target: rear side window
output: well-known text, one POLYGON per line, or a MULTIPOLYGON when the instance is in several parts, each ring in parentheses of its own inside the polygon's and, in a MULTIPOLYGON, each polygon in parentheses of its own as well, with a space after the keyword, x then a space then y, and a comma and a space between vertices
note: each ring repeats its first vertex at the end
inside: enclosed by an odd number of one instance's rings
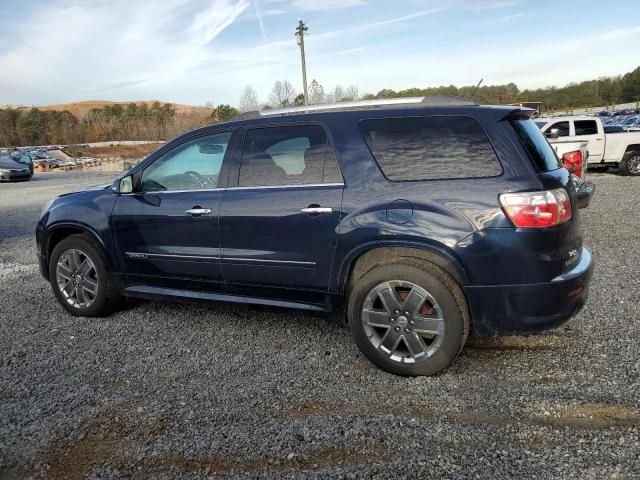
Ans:
POLYGON ((596 122, 592 120, 584 120, 580 121, 574 121, 575 129, 575 133, 577 136, 592 135, 597 135, 598 131, 596 122))
POLYGON ((455 116, 434 116, 428 117, 394 118, 365 120, 360 123, 360 129, 369 147, 386 178, 392 181, 407 181, 499 176, 502 172, 502 168, 486 135, 477 122, 469 117, 455 116))
POLYGON ((245 139, 239 177, 239 186, 245 187, 303 185, 315 184, 342 183, 336 158, 323 128, 315 125, 300 125, 296 126, 272 127, 249 130, 245 139))
POLYGON ((534 122, 534 121, 527 117, 516 118, 510 121, 519 138, 521 143, 525 147, 538 170, 545 172, 557 169, 561 166, 557 157, 553 149, 543 134, 534 122))

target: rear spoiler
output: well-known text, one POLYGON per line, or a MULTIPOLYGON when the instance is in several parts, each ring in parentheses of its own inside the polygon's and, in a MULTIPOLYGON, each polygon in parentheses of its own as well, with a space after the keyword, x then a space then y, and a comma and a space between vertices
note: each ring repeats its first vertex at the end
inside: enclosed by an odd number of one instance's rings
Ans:
POLYGON ((526 107, 515 107, 509 110, 499 119, 500 121, 505 120, 517 119, 522 118, 532 118, 537 110, 526 107))

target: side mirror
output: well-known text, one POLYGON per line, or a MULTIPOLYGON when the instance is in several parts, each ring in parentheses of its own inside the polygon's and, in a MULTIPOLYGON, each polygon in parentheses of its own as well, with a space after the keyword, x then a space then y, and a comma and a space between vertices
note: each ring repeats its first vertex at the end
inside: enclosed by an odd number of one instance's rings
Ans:
POLYGON ((560 134, 560 133, 559 129, 555 128, 553 128, 545 132, 545 136, 548 138, 552 139, 556 139, 559 138, 560 134))
POLYGON ((133 180, 132 175, 127 175, 119 180, 118 190, 117 188, 118 193, 123 194, 132 193, 133 191, 133 180))

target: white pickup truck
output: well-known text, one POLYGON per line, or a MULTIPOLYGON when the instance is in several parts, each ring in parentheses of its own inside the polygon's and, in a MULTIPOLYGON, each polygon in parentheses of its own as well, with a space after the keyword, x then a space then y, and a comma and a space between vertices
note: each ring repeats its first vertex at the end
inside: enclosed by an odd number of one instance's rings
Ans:
POLYGON ((605 133, 604 127, 600 118, 587 116, 566 116, 568 117, 545 118, 536 119, 537 124, 545 135, 550 139, 557 139, 561 141, 587 141, 589 154, 588 159, 588 165, 608 165, 617 166, 620 172, 627 175, 640 175, 640 132, 605 133))
POLYGON ((548 139, 558 158, 565 167, 571 171, 576 191, 579 208, 587 208, 595 191, 595 184, 587 180, 587 161, 589 154, 587 149, 588 145, 586 141, 563 140, 555 136, 556 132, 554 130, 554 135, 548 139))

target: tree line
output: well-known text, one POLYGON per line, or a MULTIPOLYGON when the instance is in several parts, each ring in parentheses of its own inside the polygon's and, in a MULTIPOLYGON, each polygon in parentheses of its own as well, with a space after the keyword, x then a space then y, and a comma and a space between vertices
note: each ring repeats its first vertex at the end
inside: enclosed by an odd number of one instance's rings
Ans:
POLYGON ((44 145, 57 144, 72 144, 119 140, 166 140, 186 131, 215 122, 209 113, 202 114, 195 112, 177 116, 174 106, 168 103, 155 102, 151 105, 131 103, 126 105, 113 104, 91 109, 81 119, 67 110, 61 111, 41 110, 37 108, 0 109, 0 146, 44 145))
MULTIPOLYGON (((549 112, 636 102, 640 102, 640 66, 633 71, 621 76, 606 77, 577 83, 571 83, 563 87, 553 87, 520 90, 514 82, 502 85, 468 86, 457 87, 453 85, 423 88, 411 88, 403 90, 384 89, 374 94, 370 93, 360 95, 358 87, 353 85, 346 87, 339 85, 328 91, 315 79, 310 84, 308 94, 310 104, 320 104, 360 100, 426 96, 437 94, 449 94, 473 99, 484 104, 508 104, 522 102, 542 102, 545 111, 549 112)), ((226 121, 244 112, 299 106, 304 105, 304 95, 296 91, 290 81, 284 80, 275 82, 265 103, 261 103, 255 90, 249 84, 245 87, 239 100, 237 108, 226 104, 215 107, 213 116, 221 121, 226 121)))
MULTIPOLYGON (((67 111, 47 111, 36 109, 0 109, 0 146, 8 146, 81 143, 114 140, 166 140, 186 131, 205 125, 229 120, 244 112, 304 105, 304 96, 286 79, 274 83, 266 102, 261 102, 255 90, 248 84, 244 89, 237 106, 207 103, 201 113, 177 115, 173 104, 156 102, 151 105, 131 103, 127 105, 113 104, 90 110, 82 119, 67 111)), ((635 102, 640 102, 640 67, 624 75, 605 77, 564 86, 521 90, 514 84, 458 87, 454 85, 400 90, 384 89, 374 94, 370 93, 361 95, 356 85, 345 87, 338 85, 327 91, 315 78, 309 86, 308 95, 310 105, 358 100, 449 94, 470 98, 484 104, 506 104, 527 101, 541 101, 548 112, 635 102)))

